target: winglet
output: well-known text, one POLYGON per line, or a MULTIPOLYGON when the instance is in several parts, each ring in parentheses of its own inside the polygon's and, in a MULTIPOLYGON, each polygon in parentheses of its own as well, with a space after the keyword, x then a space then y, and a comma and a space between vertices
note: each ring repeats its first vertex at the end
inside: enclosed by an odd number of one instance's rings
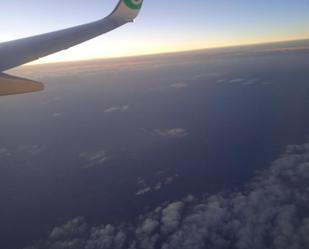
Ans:
POLYGON ((120 0, 120 1, 110 16, 112 18, 118 22, 122 23, 133 22, 134 20, 138 15, 142 6, 143 2, 143 0, 120 0))

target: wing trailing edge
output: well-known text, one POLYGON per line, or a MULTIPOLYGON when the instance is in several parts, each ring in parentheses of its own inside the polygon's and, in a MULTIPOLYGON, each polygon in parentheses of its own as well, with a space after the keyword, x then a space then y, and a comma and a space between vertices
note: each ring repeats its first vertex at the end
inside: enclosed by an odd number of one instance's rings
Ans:
POLYGON ((0 74, 0 96, 12 95, 19 94, 35 92, 44 90, 44 86, 42 83, 30 80, 12 76, 5 74, 0 74))

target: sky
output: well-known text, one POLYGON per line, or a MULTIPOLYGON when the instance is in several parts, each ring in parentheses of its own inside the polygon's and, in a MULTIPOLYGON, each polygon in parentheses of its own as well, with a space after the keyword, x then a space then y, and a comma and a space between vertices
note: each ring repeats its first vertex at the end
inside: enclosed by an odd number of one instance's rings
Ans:
MULTIPOLYGON (((145 0, 142 12, 134 24, 129 24, 102 36, 63 52, 41 59, 39 63, 45 62, 66 61, 128 56, 199 49, 206 48, 258 43, 309 38, 309 0, 261 0, 257 1, 239 0, 201 0, 187 1, 171 0, 167 1, 159 0, 145 0)), ((0 24, 1 32, 0 41, 7 41, 65 28, 89 22, 102 18, 111 12, 119 0, 46 0, 42 1, 32 0, 1 0, 0 7, 2 11, 0 24)))

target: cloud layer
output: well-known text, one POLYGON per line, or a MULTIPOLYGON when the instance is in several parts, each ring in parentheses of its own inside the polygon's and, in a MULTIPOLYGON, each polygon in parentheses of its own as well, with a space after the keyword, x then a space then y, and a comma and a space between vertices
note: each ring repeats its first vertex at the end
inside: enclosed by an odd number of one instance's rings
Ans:
POLYGON ((74 248, 99 249, 178 249, 200 249, 204 248, 225 249, 235 248, 240 249, 260 249, 264 248, 271 249, 309 249, 309 144, 302 145, 288 146, 286 152, 271 164, 270 168, 256 177, 249 185, 246 191, 227 194, 218 194, 205 198, 200 199, 190 196, 179 201, 167 203, 158 207, 151 212, 140 216, 133 223, 126 223, 113 226, 111 225, 89 226, 83 218, 77 218, 60 227, 54 228, 50 233, 47 239, 28 249, 39 249, 43 248, 50 249, 74 248))

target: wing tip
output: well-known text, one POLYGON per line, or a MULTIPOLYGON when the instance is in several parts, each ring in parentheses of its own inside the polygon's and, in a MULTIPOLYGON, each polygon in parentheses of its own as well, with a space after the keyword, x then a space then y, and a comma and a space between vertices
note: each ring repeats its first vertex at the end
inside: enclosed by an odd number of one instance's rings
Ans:
POLYGON ((120 0, 117 5, 116 7, 110 15, 112 18, 118 21, 126 23, 129 22, 133 22, 138 15, 141 9, 143 4, 143 0, 120 0))

